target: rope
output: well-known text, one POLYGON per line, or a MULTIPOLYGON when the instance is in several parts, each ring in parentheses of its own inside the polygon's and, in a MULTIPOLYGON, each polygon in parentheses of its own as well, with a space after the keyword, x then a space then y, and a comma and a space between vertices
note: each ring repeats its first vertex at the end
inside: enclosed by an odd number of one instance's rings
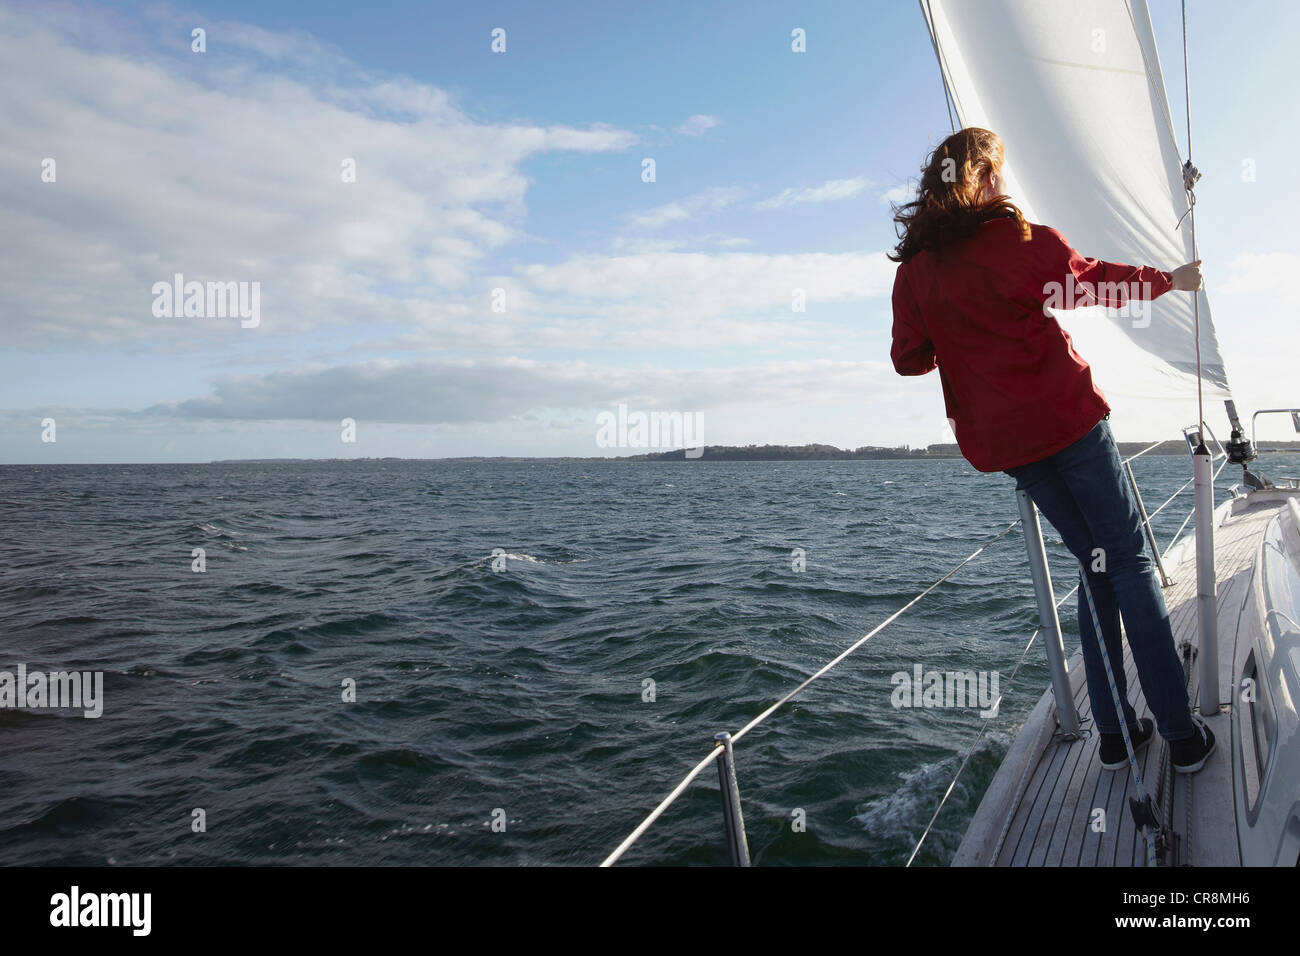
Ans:
POLYGON ((1190 92, 1188 58, 1187 24, 1186 17, 1186 1, 1182 0, 1181 7, 1183 50, 1185 81, 1185 96, 1186 118, 1188 150, 1188 162, 1192 160, 1192 145, 1190 111, 1190 92))
MULTIPOLYGON (((1185 82, 1185 98, 1188 157, 1183 172, 1183 179, 1189 205, 1186 215, 1189 222, 1192 247, 1192 261, 1199 260, 1194 211, 1195 202, 1194 185, 1198 176, 1192 163, 1192 134, 1190 114, 1190 80, 1189 76, 1186 8, 1186 0, 1182 0, 1181 6, 1182 16, 1183 51, 1185 82)), ((1204 431, 1205 425, 1203 409, 1201 357, 1199 327, 1199 301, 1200 295, 1199 288, 1193 292, 1195 349, 1197 372, 1197 391, 1198 427, 1204 431)))

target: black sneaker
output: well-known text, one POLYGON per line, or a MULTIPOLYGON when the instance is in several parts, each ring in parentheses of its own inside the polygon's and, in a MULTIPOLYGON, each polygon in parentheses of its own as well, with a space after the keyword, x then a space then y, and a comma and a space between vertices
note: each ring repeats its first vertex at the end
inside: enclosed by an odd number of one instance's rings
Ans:
POLYGON ((1201 769, 1215 749, 1215 738, 1212 732, 1202 719, 1194 716, 1193 721, 1196 731, 1192 736, 1186 739, 1170 742, 1171 757, 1174 770, 1179 773, 1193 773, 1201 769))
MULTIPOLYGON (((1099 753, 1102 768, 1109 770, 1117 770, 1128 766, 1129 760, 1122 733, 1101 733, 1099 753)), ((1150 718, 1142 718, 1135 724, 1130 724, 1128 730, 1135 754, 1140 752, 1154 735, 1154 724, 1150 718)))

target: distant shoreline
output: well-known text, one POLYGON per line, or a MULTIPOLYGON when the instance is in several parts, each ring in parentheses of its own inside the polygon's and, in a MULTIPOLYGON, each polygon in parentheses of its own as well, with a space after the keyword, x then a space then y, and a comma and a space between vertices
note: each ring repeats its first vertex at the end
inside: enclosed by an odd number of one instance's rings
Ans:
MULTIPOLYGON (((26 462, 0 463, 0 468, 34 466, 181 465, 285 464, 315 462, 383 463, 388 462, 519 463, 645 463, 682 461, 711 462, 851 461, 872 460, 912 461, 949 459, 964 460, 956 444, 934 444, 924 448, 868 446, 850 450, 828 445, 815 444, 802 446, 765 445, 759 446, 706 446, 702 454, 688 459, 683 449, 662 452, 615 456, 452 456, 429 458, 387 456, 383 457, 253 458, 160 462, 26 462)), ((1178 440, 1167 440, 1152 448, 1148 455, 1171 456, 1188 456, 1186 443, 1178 440)), ((1300 442, 1276 442, 1256 450, 1260 455, 1300 453, 1300 442)), ((1121 456, 1129 457, 1150 446, 1152 442, 1116 442, 1121 456)))
MULTIPOLYGON (((285 463, 315 461, 363 461, 367 462, 436 461, 475 463, 498 462, 628 462, 715 461, 738 462, 888 460, 964 459, 956 444, 935 444, 924 448, 867 446, 851 450, 818 444, 806 446, 705 446, 702 455, 687 459, 684 448, 661 452, 619 456, 457 456, 434 458, 380 457, 328 458, 270 458, 213 460, 211 464, 261 463, 285 463)), ((1186 442, 1177 440, 1166 440, 1146 454, 1164 456, 1188 454, 1186 442)), ((1280 453, 1300 453, 1300 442, 1282 442, 1256 450, 1261 454, 1280 453)), ((1121 455, 1130 456, 1150 446, 1152 442, 1116 442, 1121 455)))

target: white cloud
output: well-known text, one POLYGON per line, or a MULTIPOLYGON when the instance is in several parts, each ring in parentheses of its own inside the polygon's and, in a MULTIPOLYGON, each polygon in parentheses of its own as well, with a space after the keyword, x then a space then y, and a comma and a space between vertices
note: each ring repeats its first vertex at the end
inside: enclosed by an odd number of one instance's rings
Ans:
POLYGON ((775 196, 755 203, 755 209, 766 210, 780 208, 805 203, 817 203, 851 198, 860 194, 871 186, 870 180, 862 177, 845 179, 828 180, 818 186, 802 188, 788 188, 775 196))
MULTIPOLYGON (((717 349, 717 366, 737 361, 736 348, 788 360, 802 349, 853 357, 861 332, 836 326, 815 307, 887 297, 895 268, 880 251, 776 256, 734 251, 751 241, 697 222, 748 197, 738 186, 707 189, 629 217, 641 231, 684 222, 686 237, 621 236, 611 240, 612 255, 564 255, 546 264, 485 266, 491 252, 524 238, 529 180, 521 167, 540 151, 621 151, 637 141, 632 133, 598 123, 580 127, 482 122, 464 113, 444 90, 403 77, 376 76, 309 36, 210 22, 209 48, 220 42, 221 56, 202 59, 188 51, 188 26, 166 10, 140 31, 47 16, 0 11, 0 82, 22 94, 0 99, 0 202, 8 215, 0 243, 0 327, 11 347, 44 350, 107 343, 107 354, 174 358, 185 373, 124 402, 106 378, 93 386, 116 411, 60 412, 101 434, 147 435, 195 449, 199 430, 216 428, 241 450, 237 429, 282 419, 328 423, 342 417, 470 428, 472 422, 513 422, 540 409, 606 407, 621 400, 678 409, 735 407, 740 422, 758 414, 741 405, 835 407, 859 422, 863 375, 900 388, 887 363, 793 362, 705 368, 699 351, 717 349), (188 278, 260 281, 262 326, 255 332, 209 320, 158 320, 151 316, 152 285, 180 271, 188 278), (632 368, 625 352, 606 367, 573 361, 544 363, 507 355, 616 350, 674 350, 691 358, 666 369, 632 368), (203 394, 205 375, 271 364, 281 370, 215 377, 203 394), (59 163, 57 183, 40 183, 40 160, 49 155, 59 163), (396 349, 429 361, 362 360, 396 349), (357 183, 340 181, 343 158, 357 160, 357 183), (508 312, 491 312, 490 292, 506 289, 508 312), (795 288, 805 292, 810 313, 791 311, 795 288), (177 399, 128 412, 159 397, 177 399)), ((789 202, 828 202, 866 189, 866 180, 838 180, 792 195, 789 202)), ((23 413, 11 432, 30 439, 32 415, 23 413)))
POLYGON ((909 183, 903 183, 893 187, 881 194, 881 198, 882 202, 889 202, 897 204, 902 204, 911 201, 915 196, 915 187, 909 183))
POLYGON ((709 213, 714 212, 734 203, 744 194, 738 187, 713 187, 695 194, 650 209, 644 212, 629 216, 629 222, 633 227, 641 229, 654 229, 676 222, 693 221, 709 213))
POLYGON ((820 333, 829 348, 836 342, 831 331, 819 330, 808 314, 792 312, 794 290, 802 290, 810 310, 819 304, 865 300, 889 295, 896 267, 880 252, 768 255, 753 253, 720 253, 647 252, 623 256, 579 256, 555 265, 532 265, 520 269, 512 282, 522 322, 565 316, 583 329, 570 343, 580 346, 730 348, 745 344, 802 342, 805 346, 820 333))
POLYGON ((1206 278, 1206 286, 1223 295, 1254 294, 1280 291, 1289 287, 1295 276, 1300 273, 1300 254, 1276 252, 1272 253, 1244 253, 1236 255, 1228 264, 1226 281, 1211 285, 1211 274, 1214 270, 1210 263, 1203 263, 1202 271, 1206 278))
POLYGON ((611 242, 611 247, 614 253, 621 255, 637 255, 676 251, 692 245, 692 240, 685 238, 655 238, 639 236, 615 236, 611 242))
POLYGON ((634 134, 597 123, 586 128, 481 122, 462 112, 444 90, 403 78, 376 78, 307 36, 274 34, 241 24, 208 25, 209 55, 162 49, 110 49, 121 38, 92 24, 11 12, 0 20, 0 84, 23 94, 1 98, 0 202, 7 214, 0 240, 0 280, 8 292, 0 319, 8 344, 19 347, 230 335, 225 325, 151 317, 152 284, 182 272, 188 279, 258 281, 262 288, 262 334, 352 323, 393 314, 395 299, 425 300, 465 290, 488 252, 522 236, 528 180, 519 165, 540 151, 620 151, 636 141, 634 134), (57 182, 39 181, 44 157, 57 162, 57 182), (342 182, 343 159, 356 160, 356 183, 342 182), (97 35, 96 50, 82 47, 86 35, 97 35))
POLYGON ((752 245, 754 241, 745 237, 709 233, 675 238, 656 238, 620 235, 613 238, 611 242, 611 250, 619 255, 666 252, 711 246, 725 248, 735 248, 752 245))
POLYGON ((792 288, 805 288, 810 302, 862 299, 889 294, 896 266, 878 252, 765 255, 753 253, 666 253, 611 257, 579 256, 553 266, 535 264, 519 270, 524 286, 535 293, 563 294, 578 299, 633 301, 651 296, 668 302, 671 309, 690 309, 694 303, 704 299, 726 311, 768 308, 777 303, 788 305, 792 288))
POLYGON ((721 121, 717 116, 702 114, 696 114, 689 117, 676 131, 687 135, 698 136, 719 125, 721 121))

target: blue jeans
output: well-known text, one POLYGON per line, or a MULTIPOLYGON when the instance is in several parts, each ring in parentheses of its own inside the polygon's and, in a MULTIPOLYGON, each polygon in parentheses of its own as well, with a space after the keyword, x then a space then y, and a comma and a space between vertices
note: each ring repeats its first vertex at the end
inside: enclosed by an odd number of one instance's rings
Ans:
MULTIPOLYGON (((1167 740, 1185 739, 1194 733, 1184 674, 1176 649, 1166 607, 1147 547, 1139 510, 1107 421, 1104 417, 1088 434, 1066 448, 1042 460, 1006 470, 1016 481, 1016 489, 1025 491, 1059 534, 1068 550, 1088 569, 1087 576, 1127 724, 1132 725, 1138 719, 1128 699, 1121 641, 1121 613, 1142 688, 1161 735, 1167 740), (1094 549, 1103 549, 1105 570, 1094 571, 1094 549)), ((1078 599, 1079 633, 1093 718, 1099 732, 1119 734, 1120 726, 1101 656, 1096 631, 1081 583, 1078 599)))

